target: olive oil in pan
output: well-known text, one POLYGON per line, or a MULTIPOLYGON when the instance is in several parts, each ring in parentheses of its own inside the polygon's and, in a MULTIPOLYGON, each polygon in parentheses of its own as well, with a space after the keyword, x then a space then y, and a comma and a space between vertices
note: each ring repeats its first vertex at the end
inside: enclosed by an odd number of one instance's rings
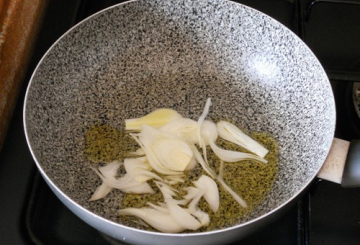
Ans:
MULTIPOLYGON (((202 199, 199 203, 199 208, 209 214, 211 220, 209 225, 196 231, 210 231, 230 227, 239 223, 247 217, 257 206, 263 202, 270 191, 275 180, 278 170, 278 144, 269 134, 262 132, 258 133, 249 133, 253 138, 268 149, 269 151, 265 158, 269 162, 266 164, 255 161, 249 160, 232 163, 224 163, 223 178, 225 182, 229 186, 246 201, 248 208, 241 207, 223 187, 219 183, 220 205, 219 209, 215 214, 210 208, 206 201, 202 199)), ((92 126, 86 133, 84 154, 89 160, 95 163, 99 163, 110 162, 114 160, 123 161, 124 157, 129 157, 128 152, 132 152, 139 148, 136 142, 125 131, 115 129, 105 124, 92 126)), ((132 207, 138 208, 142 207, 146 207, 148 202, 155 203, 163 201, 163 196, 159 190, 154 194, 131 194, 123 193, 121 208, 132 207)), ((199 164, 194 170, 186 172, 185 182, 171 186, 179 190, 179 199, 187 193, 181 188, 193 185, 191 181, 197 180, 205 172, 199 164)), ((150 226, 146 226, 135 217, 126 216, 121 218, 127 225, 141 229, 154 230, 150 226)), ((234 144, 219 138, 216 143, 219 146, 225 149, 247 152, 246 150, 234 144)), ((208 160, 211 168, 218 172, 220 161, 209 147, 208 152, 208 160)), ((157 188, 153 182, 148 181, 155 191, 157 188)))

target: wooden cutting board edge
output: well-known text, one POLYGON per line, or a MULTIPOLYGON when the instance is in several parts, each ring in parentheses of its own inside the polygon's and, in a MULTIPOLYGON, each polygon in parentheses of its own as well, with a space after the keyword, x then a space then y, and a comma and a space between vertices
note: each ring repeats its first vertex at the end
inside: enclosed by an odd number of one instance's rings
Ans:
POLYGON ((47 4, 48 0, 0 0, 0 153, 2 148, 4 141, 18 97, 23 85, 28 66, 34 47, 37 35, 41 25, 47 4))

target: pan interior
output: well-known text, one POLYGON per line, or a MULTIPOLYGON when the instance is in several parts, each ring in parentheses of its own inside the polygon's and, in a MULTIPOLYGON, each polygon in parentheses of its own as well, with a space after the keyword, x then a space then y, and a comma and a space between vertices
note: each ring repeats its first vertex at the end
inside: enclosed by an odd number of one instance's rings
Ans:
POLYGON ((200 115, 207 98, 212 97, 211 114, 217 117, 236 121, 239 126, 250 131, 267 131, 278 141, 280 149, 279 172, 270 195, 251 215, 248 219, 261 216, 286 202, 303 189, 314 176, 324 161, 333 136, 335 119, 334 104, 331 89, 325 73, 316 58, 298 38, 283 26, 266 15, 239 4, 227 1, 168 1, 140 0, 116 6, 94 16, 74 28, 61 38, 44 57, 33 76, 28 90, 25 107, 26 132, 30 146, 38 165, 49 179, 67 196, 90 211, 115 221, 120 221, 113 215, 117 210, 118 197, 111 195, 102 202, 88 202, 89 198, 99 183, 98 177, 89 168, 89 161, 83 156, 85 132, 94 124, 105 123, 119 129, 123 127, 123 119, 143 115, 157 108, 166 107, 174 108, 184 116, 197 119, 200 115))

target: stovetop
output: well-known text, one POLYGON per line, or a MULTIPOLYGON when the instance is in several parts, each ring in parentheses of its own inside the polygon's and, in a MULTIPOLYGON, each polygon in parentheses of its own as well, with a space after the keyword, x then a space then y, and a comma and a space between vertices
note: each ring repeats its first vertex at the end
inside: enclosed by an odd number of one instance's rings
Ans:
MULTIPOLYGON (((98 232, 71 213, 53 194, 40 176, 26 144, 22 122, 22 108, 26 86, 35 67, 46 50, 64 33, 72 26, 97 11, 123 1, 109 0, 52 0, 49 4, 20 98, 0 156, 0 209, 1 213, 0 232, 0 244, 9 245, 19 245, 40 244, 44 245, 71 244, 107 245, 119 243, 98 232)), ((360 0, 241 0, 238 1, 263 12, 278 20, 303 39, 319 59, 328 74, 334 93, 337 109, 337 123, 335 136, 347 140, 351 140, 360 137, 360 123, 351 100, 352 84, 360 81, 360 0)), ((360 244, 360 188, 348 189, 326 181, 316 180, 306 194, 287 213, 272 224, 242 240, 233 244, 258 245, 268 244, 285 245, 291 244, 298 245, 336 245, 340 244, 349 245, 360 244)))

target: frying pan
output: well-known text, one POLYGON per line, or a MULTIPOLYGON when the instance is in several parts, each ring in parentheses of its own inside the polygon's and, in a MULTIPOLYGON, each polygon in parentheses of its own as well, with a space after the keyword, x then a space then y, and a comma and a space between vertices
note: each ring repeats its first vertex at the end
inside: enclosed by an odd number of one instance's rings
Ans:
POLYGON ((137 0, 114 6, 90 17, 77 25, 66 33, 49 49, 36 68, 29 84, 24 107, 24 126, 29 147, 39 170, 50 188, 66 206, 87 223, 102 232, 121 241, 138 244, 224 244, 241 238, 276 219, 294 203, 317 175, 329 153, 333 140, 335 124, 335 105, 329 81, 320 63, 306 45, 284 26, 261 12, 240 4, 223 0, 137 0), (177 234, 160 233, 127 226, 117 214, 120 195, 109 195, 100 201, 92 202, 88 200, 99 183, 99 179, 90 168, 91 164, 84 154, 84 140, 87 130, 97 124, 106 124, 118 129, 124 128, 123 119, 139 117, 157 108, 173 108, 184 116, 195 119, 199 117, 207 98, 212 98, 211 114, 234 121, 239 126, 252 132, 267 132, 275 138, 279 145, 278 173, 270 192, 262 203, 245 219, 233 226, 212 231, 177 234))

